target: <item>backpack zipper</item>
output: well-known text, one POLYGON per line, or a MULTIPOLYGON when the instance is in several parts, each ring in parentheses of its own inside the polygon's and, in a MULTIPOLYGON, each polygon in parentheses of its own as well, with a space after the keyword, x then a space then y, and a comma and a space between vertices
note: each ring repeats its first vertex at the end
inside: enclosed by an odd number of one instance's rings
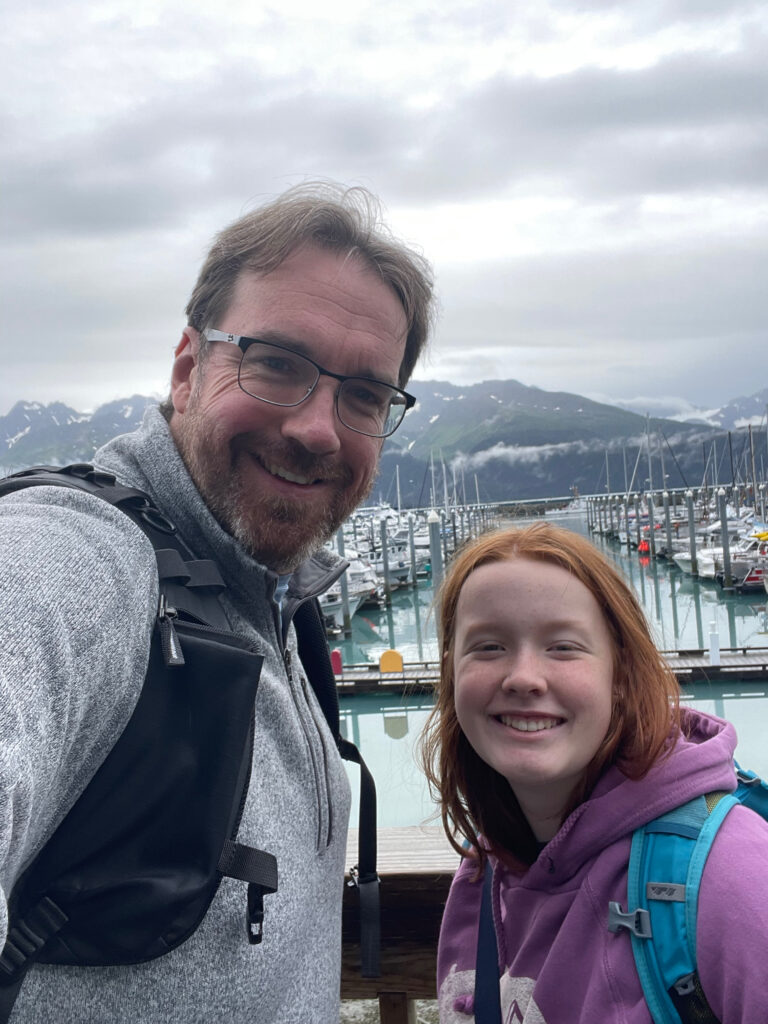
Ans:
POLYGON ((185 659, 173 621, 178 618, 178 612, 176 608, 168 605, 165 594, 161 592, 159 599, 158 612, 157 616, 163 657, 166 666, 180 666, 185 664, 185 659))

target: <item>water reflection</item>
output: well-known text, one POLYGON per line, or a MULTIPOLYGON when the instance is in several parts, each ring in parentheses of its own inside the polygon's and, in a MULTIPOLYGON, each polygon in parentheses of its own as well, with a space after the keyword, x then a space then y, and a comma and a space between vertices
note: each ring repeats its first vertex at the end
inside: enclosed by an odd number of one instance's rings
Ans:
MULTIPOLYGON (((373 694, 344 699, 340 719, 342 735, 353 740, 362 752, 377 785, 377 820, 380 828, 419 824, 431 819, 435 809, 429 797, 425 780, 416 762, 415 746, 432 706, 429 697, 378 697, 373 694)), ((352 791, 352 826, 356 827, 359 802, 359 772, 355 766, 347 768, 352 791)))
POLYGON ((768 633, 766 629, 766 596, 765 591, 741 594, 724 591, 714 580, 693 578, 684 574, 674 563, 663 560, 637 558, 636 551, 628 552, 614 542, 594 539, 596 546, 615 562, 640 599, 658 646, 663 650, 690 650, 707 648, 710 631, 715 630, 723 647, 763 647, 768 645, 768 633))
MULTIPOLYGON (((433 823, 435 808, 430 799, 425 780, 417 762, 417 742, 431 708, 431 700, 427 696, 411 697, 363 695, 343 698, 341 712, 341 735, 353 740, 360 749, 377 784, 378 824, 381 828, 433 823)), ((765 743, 765 723, 768 718, 768 685, 764 683, 702 682, 685 687, 684 699, 687 704, 731 721, 736 728, 739 739, 736 755, 742 765, 768 778, 768 750, 765 743)), ((351 825, 356 828, 359 797, 359 773, 356 766, 346 766, 353 793, 351 825)))

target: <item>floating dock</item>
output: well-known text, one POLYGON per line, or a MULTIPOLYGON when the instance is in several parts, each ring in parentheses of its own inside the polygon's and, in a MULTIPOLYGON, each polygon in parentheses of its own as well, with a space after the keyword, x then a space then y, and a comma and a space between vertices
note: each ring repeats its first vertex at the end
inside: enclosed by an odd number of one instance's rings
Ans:
MULTIPOLYGON (((768 683, 768 647, 722 648, 718 664, 713 664, 708 651, 702 649, 661 652, 685 691, 687 684, 727 684, 730 693, 736 683, 740 692, 747 696, 751 689, 742 690, 742 684, 768 683)), ((421 694, 434 692, 439 678, 439 663, 435 661, 406 662, 396 671, 382 671, 379 664, 357 664, 343 667, 336 677, 339 697, 363 694, 421 694)))

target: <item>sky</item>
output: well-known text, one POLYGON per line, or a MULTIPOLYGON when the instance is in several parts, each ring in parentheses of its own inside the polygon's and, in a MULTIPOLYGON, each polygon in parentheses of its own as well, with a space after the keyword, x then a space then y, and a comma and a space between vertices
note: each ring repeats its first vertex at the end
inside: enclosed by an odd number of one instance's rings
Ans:
POLYGON ((393 232, 426 254, 435 271, 440 310, 430 350, 415 378, 466 383, 509 377, 548 390, 563 390, 653 413, 712 408, 764 388, 768 325, 768 4, 737 0, 375 0, 263 3, 258 0, 71 0, 31 0, 0 15, 0 47, 5 85, 0 98, 0 241, 3 322, 0 416, 17 401, 63 401, 82 412, 131 394, 164 395, 188 296, 215 231, 286 188, 319 177, 367 187, 380 197, 393 232))

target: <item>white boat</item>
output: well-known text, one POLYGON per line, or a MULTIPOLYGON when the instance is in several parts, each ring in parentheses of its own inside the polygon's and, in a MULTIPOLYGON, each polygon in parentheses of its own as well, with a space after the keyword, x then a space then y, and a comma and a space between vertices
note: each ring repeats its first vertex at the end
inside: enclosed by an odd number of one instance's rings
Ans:
MULTIPOLYGON (((696 552, 698 575, 707 578, 715 578, 714 561, 709 560, 718 556, 722 557, 722 546, 721 542, 722 530, 719 522, 713 522, 697 529, 695 534, 696 552)), ((734 545, 744 537, 745 524, 737 519, 727 522, 729 545, 734 545)), ((692 574, 692 563, 690 548, 673 553, 673 560, 684 573, 692 574)))
MULTIPOLYGON (((737 570, 743 575, 746 571, 746 566, 757 558, 768 554, 768 546, 765 535, 758 534, 739 539, 728 547, 733 575, 737 575, 737 570)), ((699 575, 708 578, 715 578, 724 571, 724 550, 721 546, 707 549, 701 552, 697 557, 699 565, 699 575)))
MULTIPOLYGON (((736 562, 732 564, 732 583, 735 589, 740 592, 759 590, 763 588, 768 580, 768 556, 758 556, 749 561, 736 562)), ((717 578, 721 582, 722 572, 717 578)))
POLYGON ((546 509, 544 513, 546 517, 581 516, 586 514, 587 510, 587 504, 584 499, 577 497, 572 500, 562 508, 552 509, 546 509))
MULTIPOLYGON (((383 598, 383 591, 378 577, 373 567, 356 549, 345 549, 345 557, 350 564, 345 572, 347 582, 348 602, 350 618, 364 605, 370 602, 380 603, 383 598)), ((320 596, 319 600, 322 613, 325 619, 327 631, 338 632, 343 629, 343 619, 344 615, 341 580, 338 580, 320 596)))

